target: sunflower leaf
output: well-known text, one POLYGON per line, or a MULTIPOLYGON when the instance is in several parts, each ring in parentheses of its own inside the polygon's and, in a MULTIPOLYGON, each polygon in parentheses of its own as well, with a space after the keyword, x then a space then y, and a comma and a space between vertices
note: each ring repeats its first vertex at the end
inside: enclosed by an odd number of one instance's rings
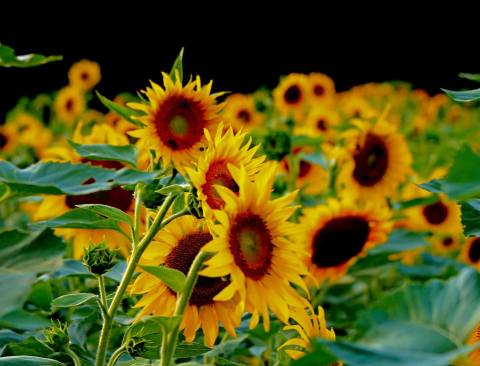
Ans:
POLYGON ((454 91, 446 89, 442 89, 442 92, 443 91, 454 100, 460 102, 469 102, 474 101, 480 99, 480 88, 471 90, 463 91, 454 91))
POLYGON ((164 266, 141 266, 142 269, 158 278, 168 286, 169 288, 178 293, 181 292, 185 284, 186 278, 184 274, 180 271, 175 269, 164 266))
POLYGON ((178 74, 180 83, 183 83, 183 60, 184 48, 182 47, 178 55, 175 60, 171 70, 169 74, 173 81, 177 81, 177 72, 178 74))
POLYGON ((78 144, 68 139, 68 142, 75 150, 81 157, 90 159, 91 160, 100 160, 117 161, 128 164, 132 166, 136 166, 137 158, 137 151, 135 145, 130 145, 116 146, 105 144, 78 144))
POLYGON ((476 199, 465 202, 461 202, 461 218, 464 229, 464 234, 467 236, 480 236, 480 199, 476 199))
POLYGON ((480 74, 462 73, 460 73, 459 76, 461 78, 467 79, 473 81, 480 82, 480 74))
POLYGON ((102 204, 84 204, 80 205, 77 205, 77 207, 87 210, 104 217, 118 222, 124 222, 131 226, 133 225, 131 217, 126 213, 119 209, 118 208, 102 204))
POLYGON ((5 45, 0 44, 0 66, 5 67, 14 67, 21 68, 32 67, 41 65, 55 61, 59 61, 63 59, 63 56, 56 55, 54 56, 45 56, 37 54, 15 55, 14 49, 5 45))
POLYGON ((108 109, 129 122, 139 127, 145 127, 144 124, 134 117, 143 115, 143 113, 139 111, 131 109, 125 106, 123 106, 110 100, 102 95, 96 90, 96 94, 99 99, 108 109))
POLYGON ((97 295, 90 293, 74 293, 70 294, 64 295, 54 299, 52 302, 53 307, 61 308, 81 305, 82 304, 90 300, 97 298, 97 295))
POLYGON ((65 364, 53 359, 49 359, 40 357, 32 356, 9 356, 0 358, 0 366, 61 366, 65 364))

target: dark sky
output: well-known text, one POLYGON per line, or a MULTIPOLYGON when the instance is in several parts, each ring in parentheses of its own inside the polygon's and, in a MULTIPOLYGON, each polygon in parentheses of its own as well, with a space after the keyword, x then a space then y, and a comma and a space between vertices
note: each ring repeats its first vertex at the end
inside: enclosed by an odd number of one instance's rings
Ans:
POLYGON ((63 54, 65 61, 30 69, 0 69, 0 117, 13 106, 20 95, 32 96, 38 93, 57 89, 67 84, 67 71, 71 63, 84 57, 101 63, 103 78, 98 90, 110 98, 121 91, 134 91, 144 87, 149 79, 160 81, 160 71, 169 69, 173 60, 181 47, 185 46, 185 67, 187 73, 200 74, 204 80, 214 79, 214 91, 250 92, 262 85, 275 86, 280 75, 292 72, 322 71, 333 77, 340 91, 357 84, 370 81, 403 80, 412 82, 415 87, 425 88, 432 93, 439 92, 440 87, 452 88, 475 87, 473 83, 456 77, 459 72, 480 72, 479 39, 463 25, 461 35, 441 22, 423 27, 422 19, 388 19, 338 23, 328 20, 328 15, 313 20, 296 18, 296 22, 274 21, 257 25, 245 17, 242 30, 225 18, 216 23, 194 24, 189 19, 177 24, 154 23, 150 21, 129 23, 114 20, 99 27, 103 19, 87 19, 82 29, 65 20, 55 28, 45 29, 41 27, 21 32, 16 28, 0 29, 0 42, 13 47, 20 53, 63 54))

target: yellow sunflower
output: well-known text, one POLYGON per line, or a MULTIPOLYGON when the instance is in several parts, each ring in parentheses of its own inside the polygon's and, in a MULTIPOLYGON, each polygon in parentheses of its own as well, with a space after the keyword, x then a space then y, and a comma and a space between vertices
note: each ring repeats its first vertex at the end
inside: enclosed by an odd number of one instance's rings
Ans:
POLYGON ((317 105, 331 104, 334 100, 335 92, 335 87, 334 82, 331 78, 324 74, 320 73, 311 73, 308 77, 308 83, 311 91, 310 94, 310 102, 312 106, 317 105))
POLYGON ((80 89, 69 86, 70 87, 65 87, 60 90, 55 98, 54 105, 57 116, 60 120, 72 124, 84 112, 86 103, 83 93, 80 89))
POLYGON ((347 137, 346 158, 341 167, 337 182, 340 189, 345 189, 355 198, 367 200, 383 201, 396 195, 399 184, 405 181, 411 171, 412 158, 405 138, 383 119, 379 119, 374 125, 357 120, 353 123, 360 129, 346 132, 347 137))
POLYGON ((248 131, 256 127, 260 126, 263 121, 263 115, 257 111, 255 106, 255 102, 252 96, 241 94, 231 94, 226 100, 226 104, 223 113, 226 123, 231 125, 236 132, 241 130, 248 131))
POLYGON ((351 201, 330 199, 323 205, 305 209, 299 223, 302 229, 296 241, 303 244, 308 252, 307 265, 315 283, 320 282, 325 278, 334 280, 342 276, 358 258, 365 255, 370 248, 384 242, 391 227, 389 220, 389 214, 386 209, 373 206, 360 207, 351 201))
POLYGON ((338 114, 335 110, 327 108, 317 107, 311 109, 308 114, 305 121, 305 126, 310 128, 317 136, 321 136, 328 140, 332 140, 336 133, 336 129, 340 123, 340 119, 338 114))
POLYGON ((281 115, 292 115, 298 119, 301 119, 306 102, 309 100, 311 91, 309 85, 307 76, 303 74, 293 73, 285 77, 273 91, 274 106, 279 111, 281 115))
POLYGON ((324 309, 319 305, 317 314, 314 313, 310 315, 305 309, 292 309, 291 318, 298 324, 285 326, 283 330, 293 330, 297 332, 299 336, 288 340, 279 348, 284 349, 287 354, 294 359, 298 359, 304 355, 306 351, 310 350, 311 339, 317 337, 329 340, 334 341, 336 337, 333 329, 328 329, 326 325, 325 314, 324 309))
MULTIPOLYGON (((463 360, 459 362, 454 362, 454 366, 476 366, 480 365, 480 349, 477 348, 475 351, 471 352, 468 356, 468 362, 467 360, 463 360)), ((467 345, 472 345, 479 342, 480 340, 480 326, 477 326, 470 334, 467 340, 467 345)))
POLYGON ((100 67, 98 63, 87 60, 82 60, 72 65, 68 73, 69 82, 71 87, 77 88, 83 91, 88 91, 92 89, 96 85, 97 85, 101 78, 100 67))
POLYGON ((238 168, 229 164, 230 172, 239 189, 238 194, 222 186, 215 186, 225 205, 222 210, 213 210, 217 222, 209 221, 210 229, 215 235, 213 240, 204 247, 204 251, 215 252, 214 256, 206 262, 207 268, 202 271, 202 275, 213 277, 230 275, 231 282, 214 299, 226 301, 239 294, 245 310, 253 314, 249 325, 254 328, 262 316, 265 330, 270 328, 269 309, 273 312, 279 320, 286 323, 290 315, 289 306, 305 307, 307 303, 291 285, 295 284, 308 293, 301 275, 306 274, 306 269, 302 261, 305 254, 300 246, 290 241, 288 237, 298 230, 297 225, 287 220, 297 208, 291 204, 296 196, 295 192, 274 200, 270 199, 277 164, 268 163, 252 182, 244 166, 238 168))
POLYGON ((207 142, 208 143, 206 152, 199 160, 195 169, 187 168, 187 173, 197 190, 199 199, 202 203, 202 207, 206 216, 211 217, 211 209, 223 209, 224 202, 216 191, 215 186, 220 185, 228 188, 233 192, 238 193, 239 188, 232 176, 227 166, 230 164, 237 167, 244 166, 250 179, 254 179, 255 174, 261 169, 265 156, 254 157, 259 147, 259 146, 251 147, 251 139, 244 143, 246 133, 240 132, 234 133, 231 127, 224 133, 223 123, 217 129, 215 137, 213 139, 209 132, 205 131, 207 142))
POLYGON ((0 152, 3 153, 7 153, 13 151, 17 145, 18 141, 18 134, 16 128, 10 128, 15 126, 4 125, 0 125, 0 152))
POLYGON ((460 254, 460 258, 463 262, 471 265, 479 270, 480 270, 480 237, 470 237, 463 246, 460 254))
POLYGON ((210 94, 212 82, 202 87, 199 77, 183 86, 178 76, 174 82, 167 73, 163 73, 164 88, 152 82, 152 87, 147 87, 144 93, 149 100, 149 104, 135 103, 128 103, 129 107, 146 112, 146 116, 137 118, 147 126, 141 129, 130 132, 131 135, 145 140, 148 147, 154 149, 165 165, 169 165, 171 161, 180 172, 184 173, 184 167, 192 164, 205 148, 204 128, 213 132, 220 120, 219 113, 224 104, 217 104, 216 98, 224 93, 210 94))
MULTIPOLYGON (((218 335, 218 322, 221 321, 226 331, 232 336, 236 337, 235 328, 239 326, 241 314, 238 301, 231 299, 227 301, 215 301, 215 296, 228 286, 230 282, 228 278, 199 276, 181 324, 187 342, 192 342, 195 338, 197 330, 201 327, 205 336, 205 343, 209 346, 213 346, 218 335)), ((212 237, 204 220, 199 220, 192 216, 183 216, 170 223, 161 231, 157 235, 142 257, 140 264, 153 266, 162 265, 176 269, 186 274, 196 256, 205 244, 211 241, 212 237)), ((177 297, 176 293, 169 289, 162 281, 146 272, 141 272, 131 287, 131 293, 144 295, 134 307, 143 308, 137 315, 137 320, 147 315, 173 316, 177 297)))
POLYGON ((341 98, 341 109, 345 115, 349 118, 360 118, 369 120, 378 116, 377 110, 370 105, 364 98, 349 94, 347 94, 341 98))
POLYGON ((454 252, 459 246, 459 239, 457 235, 445 234, 436 234, 429 240, 432 244, 433 249, 434 253, 437 253, 441 255, 445 255, 454 252))
MULTIPOLYGON (((116 113, 111 111, 106 114, 106 122, 116 129, 119 133, 126 133, 135 130, 137 127, 132 123, 121 117, 116 113)), ((126 105, 127 101, 122 95, 119 95, 114 98, 114 102, 121 105, 126 105)))

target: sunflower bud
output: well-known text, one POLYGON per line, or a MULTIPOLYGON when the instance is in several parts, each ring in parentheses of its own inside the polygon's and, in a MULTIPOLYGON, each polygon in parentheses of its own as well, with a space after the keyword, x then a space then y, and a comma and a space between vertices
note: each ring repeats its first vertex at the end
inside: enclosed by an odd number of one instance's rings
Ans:
POLYGON ((52 321, 52 326, 48 328, 44 329, 43 334, 45 338, 44 343, 55 351, 60 352, 64 350, 68 347, 70 341, 68 334, 68 328, 66 323, 52 321))
POLYGON ((267 155, 268 159, 280 161, 287 155, 290 153, 291 147, 291 140, 290 136, 287 132, 283 131, 269 131, 263 138, 262 144, 263 152, 267 155))
POLYGON ((83 264, 88 268, 91 273, 98 275, 102 275, 110 270, 113 266, 116 255, 116 251, 108 248, 104 241, 100 243, 96 244, 91 243, 89 247, 85 249, 83 259, 83 264))
POLYGON ((195 216, 197 218, 203 218, 203 211, 201 205, 202 204, 198 201, 197 192, 195 188, 193 188, 187 195, 186 204, 191 215, 195 216))
POLYGON ((130 356, 134 357, 138 357, 142 355, 142 354, 145 350, 145 345, 146 345, 144 340, 137 338, 133 337, 129 339, 128 340, 125 346, 127 351, 130 356))
POLYGON ((154 179, 151 183, 144 186, 141 193, 141 199, 145 206, 150 209, 155 209, 162 204, 166 196, 157 192, 163 187, 159 179, 154 179))

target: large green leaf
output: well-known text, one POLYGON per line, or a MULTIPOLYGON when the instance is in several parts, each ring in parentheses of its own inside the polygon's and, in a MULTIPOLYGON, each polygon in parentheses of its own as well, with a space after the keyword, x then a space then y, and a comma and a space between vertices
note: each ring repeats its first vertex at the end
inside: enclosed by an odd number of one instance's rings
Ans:
POLYGON ((467 236, 480 236, 480 199, 475 199, 465 202, 461 202, 461 217, 462 223, 464 227, 464 234, 467 236))
POLYGON ((470 80, 478 82, 480 82, 480 74, 462 73, 461 74, 460 72, 459 77, 470 80))
POLYGON ((0 292, 2 295, 0 298, 0 317, 22 306, 28 296, 28 293, 35 280, 36 276, 34 273, 14 273, 8 274, 2 273, 0 276, 0 292), (12 284, 16 284, 13 287, 12 284))
POLYGON ((17 67, 21 68, 39 66, 51 62, 55 61, 59 61, 63 59, 63 57, 58 55, 52 56, 45 56, 36 54, 16 55, 14 49, 5 45, 0 44, 0 66, 7 67, 17 67))
POLYGON ((441 89, 449 96, 453 99, 453 100, 461 102, 467 102, 474 101, 480 99, 480 88, 476 89, 464 91, 454 91, 446 89, 441 89))
POLYGON ((87 158, 91 160, 100 160, 117 161, 136 166, 137 158, 137 151, 135 145, 125 145, 117 146, 105 144, 78 144, 70 140, 68 142, 75 150, 81 157, 87 158))
POLYGON ((77 206, 80 208, 92 212, 96 214, 115 221, 120 222, 124 222, 132 226, 132 220, 130 216, 121 210, 115 207, 110 206, 101 204, 83 204, 77 206))
POLYGON ((464 200, 472 198, 480 198, 480 169, 478 168, 480 165, 480 156, 474 152, 469 146, 463 146, 455 155, 451 170, 449 172, 445 178, 438 180, 433 180, 419 186, 429 191, 435 193, 445 192, 450 198, 458 200, 464 200))
POLYGON ((182 272, 175 269, 159 265, 161 266, 141 266, 142 269, 158 278, 174 291, 177 292, 181 292, 185 284, 186 278, 182 272))
POLYGON ((96 90, 96 95, 105 106, 110 110, 115 113, 122 118, 126 120, 139 127, 145 127, 140 121, 132 117, 138 116, 143 114, 142 112, 128 108, 112 101, 102 95, 96 90))
POLYGON ((51 359, 44 358, 32 356, 11 356, 5 357, 0 358, 0 366, 63 366, 64 364, 58 361, 51 359))
POLYGON ((54 307, 61 308, 66 307, 77 306, 82 304, 90 300, 97 298, 97 295, 90 293, 71 293, 73 294, 69 294, 61 296, 53 300, 52 304, 54 307))
POLYGON ((369 254, 375 255, 373 254, 395 253, 427 246, 430 243, 426 242, 424 233, 416 233, 402 229, 398 229, 391 233, 387 242, 374 248, 369 251, 369 254))
POLYGON ((51 162, 40 162, 23 169, 21 169, 6 161, 0 161, 0 182, 8 186, 10 190, 8 197, 17 197, 44 194, 55 194, 82 195, 100 191, 108 190, 115 186, 122 185, 134 184, 140 181, 148 183, 155 177, 155 173, 142 172, 137 170, 124 168, 119 170, 106 169, 88 164, 78 164, 51 162))
POLYGON ((9 312, 0 317, 0 328, 6 327, 11 329, 26 330, 30 331, 40 329, 47 327, 52 324, 50 320, 36 313, 30 312, 20 309, 9 312))

